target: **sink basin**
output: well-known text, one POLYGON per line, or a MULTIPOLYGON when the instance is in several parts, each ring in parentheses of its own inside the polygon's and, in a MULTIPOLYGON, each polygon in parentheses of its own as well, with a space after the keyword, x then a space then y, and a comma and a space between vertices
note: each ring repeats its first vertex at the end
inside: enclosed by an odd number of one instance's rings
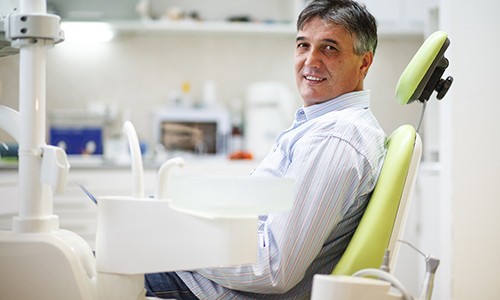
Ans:
POLYGON ((247 264, 256 261, 257 231, 258 214, 288 210, 292 207, 294 198, 293 189, 294 180, 281 178, 232 177, 183 175, 172 177, 168 184, 168 199, 143 198, 116 196, 102 197, 98 199, 98 216, 96 242, 96 261, 98 271, 117 274, 139 274, 242 264, 247 264))

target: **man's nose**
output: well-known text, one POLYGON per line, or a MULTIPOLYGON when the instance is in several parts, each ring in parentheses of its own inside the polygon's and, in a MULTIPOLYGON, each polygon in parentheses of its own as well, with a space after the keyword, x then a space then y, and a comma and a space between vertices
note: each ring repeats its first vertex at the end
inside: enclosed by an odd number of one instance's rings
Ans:
POLYGON ((319 67, 320 63, 320 54, 318 50, 312 49, 306 54, 305 65, 311 67, 319 67))

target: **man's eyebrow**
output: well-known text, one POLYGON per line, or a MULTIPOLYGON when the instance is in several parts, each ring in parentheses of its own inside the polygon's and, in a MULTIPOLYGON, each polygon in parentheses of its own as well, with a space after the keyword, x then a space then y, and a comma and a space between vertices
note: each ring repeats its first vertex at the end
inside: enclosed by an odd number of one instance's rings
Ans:
POLYGON ((322 41, 329 43, 337 45, 339 45, 339 42, 335 41, 337 40, 329 39, 325 39, 322 41))
MULTIPOLYGON (((333 39, 330 39, 326 38, 328 39, 324 39, 321 41, 332 44, 339 45, 339 42, 333 39)), ((297 36, 296 40, 297 42, 302 41, 303 41, 307 40, 307 38, 303 36, 297 36)))

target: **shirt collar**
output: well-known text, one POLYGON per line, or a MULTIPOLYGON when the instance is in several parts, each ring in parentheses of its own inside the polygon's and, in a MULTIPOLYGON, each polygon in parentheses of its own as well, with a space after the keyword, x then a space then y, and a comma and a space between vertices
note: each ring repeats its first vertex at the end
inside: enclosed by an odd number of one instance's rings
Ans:
POLYGON ((295 121, 298 123, 302 123, 308 120, 313 119, 320 116, 333 111, 338 111, 350 108, 369 108, 370 90, 362 90, 364 91, 359 91, 347 93, 327 101, 307 107, 303 107, 297 110, 295 116, 295 121))

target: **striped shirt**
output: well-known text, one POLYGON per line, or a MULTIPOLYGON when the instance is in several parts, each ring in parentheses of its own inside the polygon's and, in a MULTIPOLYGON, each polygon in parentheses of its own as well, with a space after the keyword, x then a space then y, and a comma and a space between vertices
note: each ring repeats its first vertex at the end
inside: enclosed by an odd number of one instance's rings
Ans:
POLYGON ((252 176, 292 177, 296 180, 294 188, 296 197, 291 211, 270 214, 259 217, 258 231, 259 239, 257 263, 251 265, 199 270, 191 272, 176 272, 179 276, 199 299, 310 299, 313 275, 330 273, 344 251, 362 215, 381 168, 385 152, 385 135, 369 108, 370 91, 360 91, 342 95, 329 101, 297 110, 293 125, 278 136, 270 152, 253 172, 252 176))

